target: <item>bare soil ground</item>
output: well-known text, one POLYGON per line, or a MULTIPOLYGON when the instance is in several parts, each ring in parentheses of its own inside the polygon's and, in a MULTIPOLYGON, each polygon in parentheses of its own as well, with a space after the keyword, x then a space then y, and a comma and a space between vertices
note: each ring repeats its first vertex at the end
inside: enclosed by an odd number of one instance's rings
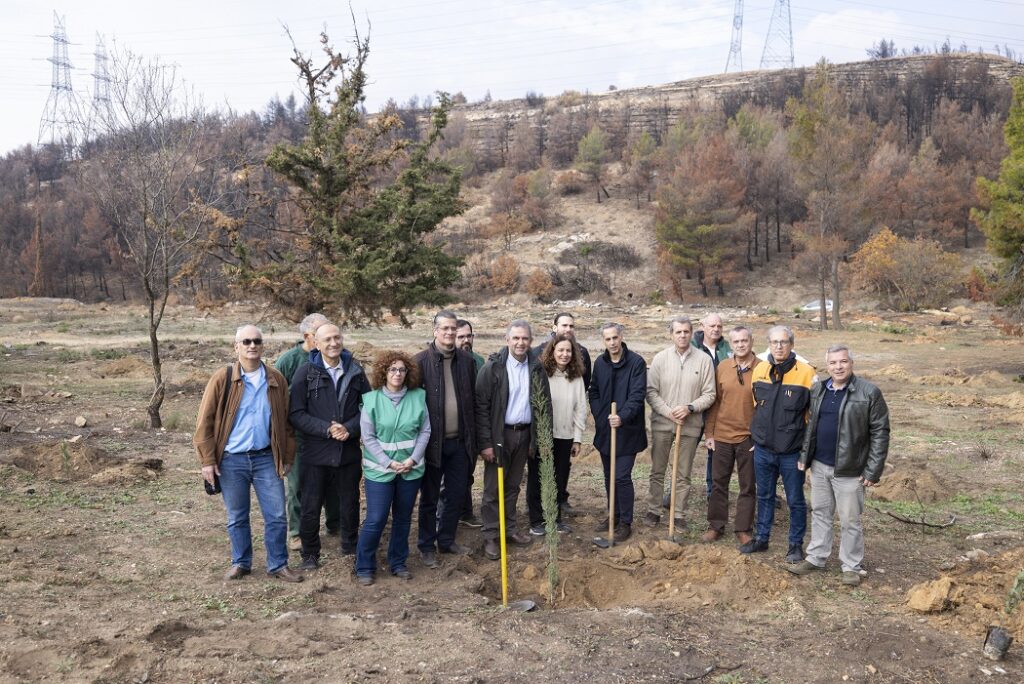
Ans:
MULTIPOLYGON (((667 528, 638 526, 627 545, 603 552, 590 543, 605 506, 598 459, 588 452, 575 464, 571 481, 574 532, 559 539, 561 581, 553 604, 546 599, 546 551, 541 543, 511 553, 511 597, 536 599, 541 609, 525 615, 501 611, 498 564, 482 557, 479 532, 462 528, 459 539, 476 551, 431 570, 411 558, 411 583, 385 577, 368 590, 355 584, 350 560, 331 552, 324 567, 299 586, 276 583, 262 575, 261 521, 253 514, 256 566, 252 577, 228 584, 220 579, 230 559, 221 501, 203 493, 191 442, 196 407, 208 373, 231 358, 229 340, 237 323, 261 318, 260 310, 241 304, 210 313, 184 306, 173 309, 162 330, 170 388, 163 412, 166 430, 146 430, 145 407, 150 391, 143 311, 138 307, 87 306, 63 300, 3 300, 0 311, 0 682, 283 682, 317 680, 347 682, 923 682, 1024 681, 1024 655, 1016 643, 1003 663, 985 661, 980 651, 987 625, 1002 623, 1024 641, 1023 618, 1000 616, 1006 591, 1024 564, 1024 385, 1024 342, 1003 336, 976 311, 971 324, 939 325, 939 317, 851 314, 843 334, 811 330, 809 322, 759 310, 726 310, 727 323, 752 323, 760 336, 774 320, 795 326, 798 351, 814 361, 831 341, 847 340, 857 353, 857 371, 882 386, 893 416, 893 442, 884 484, 870 495, 865 519, 868 575, 856 590, 841 585, 835 564, 818 577, 796 578, 785 571, 781 545, 788 518, 783 508, 769 553, 741 557, 731 536, 711 545, 699 544, 706 510, 696 487, 681 545, 667 540, 667 528), (925 591, 935 601, 930 613, 911 609, 907 596, 925 591), (941 530, 899 522, 886 513, 939 524, 956 515, 955 523, 941 530)), ((617 317, 627 326, 627 342, 648 358, 668 343, 662 327, 674 307, 578 308, 582 341, 597 352, 596 322, 617 317)), ((352 329, 346 343, 364 358, 383 345, 417 349, 429 335, 428 312, 416 312, 412 328, 352 329)), ((464 311, 478 326, 477 349, 487 353, 499 347, 503 323, 516 314, 546 321, 553 310, 478 307, 464 311)), ((262 320, 272 358, 296 337, 283 321, 262 320)), ((642 513, 649 460, 641 454, 634 474, 642 513)), ((693 480, 702 482, 704 461, 699 452, 693 480)))

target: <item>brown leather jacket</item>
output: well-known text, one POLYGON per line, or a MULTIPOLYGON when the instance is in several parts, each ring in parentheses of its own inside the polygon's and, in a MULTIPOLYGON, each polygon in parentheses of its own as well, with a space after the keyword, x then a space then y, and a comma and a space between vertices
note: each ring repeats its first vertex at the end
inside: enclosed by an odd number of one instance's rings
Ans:
MULTIPOLYGON (((237 361, 232 364, 231 388, 227 388, 227 368, 221 368, 212 375, 204 391, 197 417, 196 431, 193 440, 201 465, 206 466, 220 464, 242 397, 244 388, 240 365, 237 361), (228 392, 225 403, 224 391, 228 392)), ((267 393, 271 411, 271 445, 278 474, 284 476, 286 467, 294 462, 295 448, 293 430, 288 420, 288 385, 282 374, 271 366, 264 364, 267 384, 267 393)))

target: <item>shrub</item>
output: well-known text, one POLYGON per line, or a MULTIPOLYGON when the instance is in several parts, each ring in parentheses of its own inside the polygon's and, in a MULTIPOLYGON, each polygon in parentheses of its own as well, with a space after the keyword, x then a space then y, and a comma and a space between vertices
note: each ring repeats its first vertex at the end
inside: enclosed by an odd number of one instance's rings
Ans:
POLYGON ((558 174, 555 180, 555 187, 557 192, 562 196, 567 196, 579 194, 584 190, 584 178, 582 174, 574 170, 570 170, 558 174))
POLYGON ((576 106, 583 103, 583 96, 579 91, 573 90, 565 90, 562 94, 558 96, 557 101, 558 105, 564 108, 576 106))
POLYGON ((489 284, 494 292, 509 294, 514 293, 518 287, 520 276, 520 266, 518 260, 514 257, 510 255, 501 255, 491 263, 490 271, 489 284))
POLYGON ((878 295, 885 305, 901 310, 917 310, 921 308, 936 308, 945 304, 962 286, 963 263, 957 255, 945 252, 937 242, 921 238, 909 240, 897 236, 884 226, 872 238, 865 242, 853 257, 854 277, 865 289, 878 295))
POLYGON ((521 216, 498 215, 491 218, 488 224, 482 227, 481 234, 487 237, 494 238, 501 238, 505 251, 511 250, 512 242, 515 236, 529 232, 530 228, 529 222, 521 216))
POLYGON ((540 107, 544 105, 545 101, 545 97, 541 94, 534 91, 528 91, 525 96, 525 101, 528 107, 540 107))
POLYGON ((551 296, 554 290, 554 285, 550 276, 547 272, 539 268, 535 268, 528 277, 525 283, 525 289, 528 294, 534 297, 539 301, 545 303, 551 301, 551 296))

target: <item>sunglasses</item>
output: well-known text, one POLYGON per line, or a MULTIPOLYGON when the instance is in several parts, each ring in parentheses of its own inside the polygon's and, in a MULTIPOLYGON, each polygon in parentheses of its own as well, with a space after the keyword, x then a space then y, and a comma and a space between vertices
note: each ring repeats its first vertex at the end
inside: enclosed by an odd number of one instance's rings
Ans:
POLYGON ((239 341, 239 342, 243 347, 254 346, 262 346, 263 342, 262 338, 246 338, 239 341))

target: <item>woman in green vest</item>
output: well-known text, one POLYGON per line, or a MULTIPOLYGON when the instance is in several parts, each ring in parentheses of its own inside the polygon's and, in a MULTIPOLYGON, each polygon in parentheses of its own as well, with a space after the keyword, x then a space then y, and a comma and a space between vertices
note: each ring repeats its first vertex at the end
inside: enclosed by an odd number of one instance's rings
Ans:
POLYGON ((419 368, 409 356, 399 351, 383 351, 377 357, 370 373, 372 385, 378 389, 364 394, 360 422, 362 443, 362 464, 365 481, 366 515, 359 535, 356 552, 356 576, 361 585, 368 586, 374 583, 376 571, 376 553, 390 511, 392 517, 391 532, 387 556, 390 573, 402 579, 412 579, 407 567, 409 533, 412 513, 425 467, 425 453, 430 434, 425 392, 420 386, 419 368))

